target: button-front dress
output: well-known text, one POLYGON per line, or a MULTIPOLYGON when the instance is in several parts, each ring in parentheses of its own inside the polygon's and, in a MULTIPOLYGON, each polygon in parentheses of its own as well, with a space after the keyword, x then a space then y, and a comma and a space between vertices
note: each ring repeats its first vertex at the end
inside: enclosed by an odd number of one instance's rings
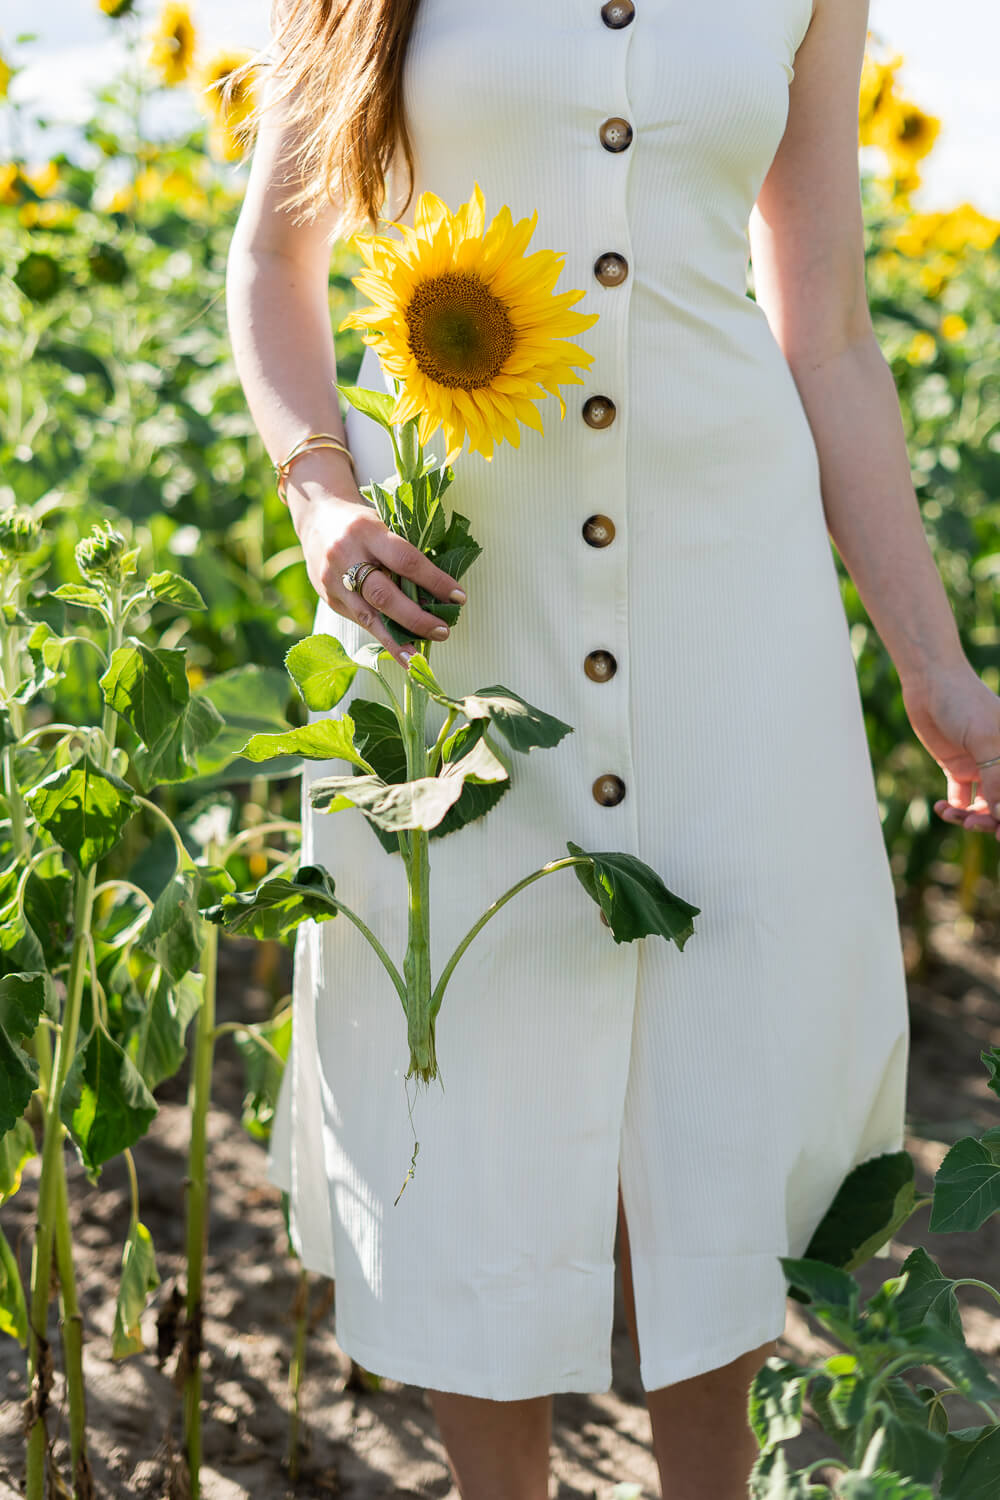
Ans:
MULTIPOLYGON (((659 937, 618 945, 571 870, 539 879, 490 920, 455 969, 436 1028, 443 1087, 406 1085, 406 1023, 396 992, 358 930, 345 918, 299 928, 295 956, 293 1040, 267 1163, 270 1180, 290 1190, 293 1234, 305 1267, 335 1277, 337 1342, 370 1371, 428 1387, 501 1400, 609 1389, 618 1181, 628 1221, 643 1384, 650 1390, 719 1366, 782 1332, 787 1308, 779 1255, 800 1255, 849 1169, 902 1143, 908 1028, 899 930, 849 636, 823 511, 816 445, 788 364, 747 286, 748 217, 785 128, 795 54, 810 21, 810 0, 506 1, 422 0, 405 63, 404 97, 416 158, 416 183, 456 209, 480 182, 489 220, 501 206, 539 220, 530 248, 566 252, 557 290, 586 289, 575 310, 601 316, 577 341, 595 355, 580 384, 539 406, 546 432, 459 459, 448 503, 468 516, 483 553, 463 579, 470 598, 448 642, 432 645, 432 668, 453 695, 499 682, 574 727, 557 747, 514 757, 512 787, 484 819, 430 843, 433 975, 491 901, 567 847, 635 853, 701 912, 683 952, 659 937), (414 1175, 400 1195, 418 1138, 414 1175)), ((313 813, 310 781, 349 769, 340 762, 308 763, 303 780, 304 861, 322 863, 400 966, 407 942, 405 869, 358 812, 313 813)), ((387 435, 351 408, 345 425, 361 484, 394 472, 387 435)), ((315 623, 354 652, 370 634, 320 603, 315 623)), ((363 670, 335 712, 381 693, 363 670)), ((367 348, 358 383, 390 389, 372 348, 367 348)), ((385 200, 396 217, 406 191, 402 165, 385 200)), ((430 744, 445 713, 430 703, 430 744)))

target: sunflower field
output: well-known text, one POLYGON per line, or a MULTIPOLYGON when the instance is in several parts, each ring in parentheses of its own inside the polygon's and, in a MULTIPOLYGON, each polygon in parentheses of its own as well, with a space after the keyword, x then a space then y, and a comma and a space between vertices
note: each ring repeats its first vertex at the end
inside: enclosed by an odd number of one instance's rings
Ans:
MULTIPOLYGON (((267 1391, 282 1410, 275 1457, 246 1488, 223 1484, 212 1464, 212 1423, 226 1422, 249 1448, 262 1394, 241 1414, 238 1372, 205 1388, 214 1232, 224 1230, 211 1216, 213 1094, 229 1098, 259 1179, 290 1036, 289 953, 284 943, 233 940, 202 915, 214 900, 296 867, 299 845, 297 765, 288 759, 257 767, 238 754, 250 735, 304 722, 283 664, 290 646, 311 632, 315 599, 272 468, 249 416, 227 344, 224 297, 227 248, 241 200, 251 82, 222 93, 248 49, 205 55, 190 8, 171 0, 152 17, 131 0, 92 0, 124 47, 124 66, 99 89, 77 146, 41 160, 21 146, 44 137, 17 102, 17 74, 33 60, 35 38, 16 38, 0 55, 0 1202, 0 1341, 18 1356, 4 1367, 21 1407, 0 1429, 20 1451, 0 1473, 31 1499, 118 1493, 179 1496, 334 1492, 330 1459, 309 1458, 299 1413, 306 1349, 322 1318, 288 1236, 287 1201, 273 1189, 289 1303, 267 1391), (115 1365, 145 1363, 159 1395, 128 1396, 161 1438, 154 1458, 125 1462, 136 1435, 98 1444, 88 1398, 115 1365), (156 1221, 177 1276, 162 1280, 143 1185, 154 1180, 144 1150, 161 1117, 180 1122, 174 1213, 156 1221), (116 1194, 113 1282, 99 1333, 90 1326, 82 1193, 93 1207, 105 1191, 116 1194), (153 100, 182 92, 196 103, 199 121, 163 135, 148 126, 153 100), (108 1350, 99 1379, 91 1344, 108 1350)), ((991 1077, 971 1082, 965 1114, 933 1133, 943 1111, 927 1104, 928 1136, 948 1150, 929 1196, 914 1188, 913 1160, 888 1159, 816 1241, 813 1260, 788 1264, 789 1284, 841 1340, 831 1365, 777 1360, 755 1388, 760 1497, 850 1494, 917 1500, 987 1496, 978 1473, 997 1474, 1000 1389, 964 1342, 952 1282, 931 1262, 909 1260, 910 1290, 874 1291, 870 1305, 893 1334, 877 1363, 850 1274, 931 1198, 941 1231, 979 1229, 1000 1206, 1000 1148, 979 1131, 984 1097, 1000 1092, 1000 985, 990 991, 968 1033, 991 1077), (795 1477, 782 1445, 799 1434, 805 1389, 822 1434, 840 1444, 826 1490, 795 1477), (912 1389, 886 1372, 906 1344, 990 1425, 955 1439, 937 1386, 912 1389), (838 1489, 838 1475, 873 1475, 878 1434, 890 1469, 911 1488, 838 1489), (958 1148, 982 1170, 982 1217, 957 1204, 958 1148), (925 1331, 930 1283, 948 1303, 949 1329, 925 1331), (817 1281, 817 1258, 836 1269, 817 1281)), ((993 690, 1000 690, 1000 357, 994 315, 1000 296, 1000 224, 968 202, 934 213, 911 206, 941 126, 900 90, 901 59, 870 42, 860 90, 862 181, 869 297, 878 339, 897 384, 922 517, 971 662, 993 690)), ((893 666, 838 558, 912 981, 924 985, 961 943, 998 948, 1000 842, 947 825, 932 812, 944 780, 909 728, 893 666)), ((329 307, 335 329, 350 312, 360 258, 338 243, 330 264, 329 307)), ((396 1398, 352 1362, 339 1389, 343 1403, 396 1398)), ((364 350, 358 332, 337 332, 338 379, 353 382, 364 350)), ((392 1489, 356 1479, 351 1494, 412 1493, 392 1466, 392 1489)), ((338 1440, 356 1437, 354 1406, 338 1440)), ((392 1420, 423 1422, 415 1407, 392 1420)))

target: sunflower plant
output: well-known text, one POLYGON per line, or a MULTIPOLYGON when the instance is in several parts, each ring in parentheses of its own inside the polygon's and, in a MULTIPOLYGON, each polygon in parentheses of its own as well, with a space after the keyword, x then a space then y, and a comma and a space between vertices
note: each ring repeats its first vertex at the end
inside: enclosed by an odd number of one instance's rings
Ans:
MULTIPOLYGON (((658 933, 683 949, 699 909, 669 891, 655 871, 629 853, 589 853, 570 840, 567 854, 530 873, 497 898, 455 948, 435 983, 430 969, 429 841, 481 817, 495 804, 511 775, 511 753, 556 746, 572 728, 497 683, 463 695, 441 684, 430 665, 430 641, 411 657, 400 697, 382 669, 393 655, 378 642, 366 642, 352 656, 334 636, 314 634, 288 651, 286 666, 308 708, 328 714, 343 697, 359 669, 369 672, 384 692, 384 701, 352 700, 351 713, 323 718, 288 733, 252 736, 241 752, 255 762, 291 754, 314 760, 344 759, 351 772, 318 778, 311 787, 311 804, 320 811, 361 810, 388 851, 401 853, 406 867, 409 898, 408 945, 401 972, 361 918, 338 899, 332 873, 320 866, 303 866, 292 879, 268 878, 252 892, 227 894, 207 914, 231 930, 267 939, 286 934, 304 920, 347 916, 370 941, 398 993, 407 1018, 411 1076, 425 1083, 438 1077, 434 1026, 450 977, 465 950, 492 915, 517 893, 545 875, 572 868, 588 896, 599 905, 616 943, 658 933), (447 711, 434 744, 426 744, 426 709, 431 698, 447 711)), ((583 383, 573 370, 594 358, 565 337, 593 325, 597 316, 571 311, 583 291, 552 294, 563 258, 551 249, 524 255, 538 216, 515 223, 505 206, 487 228, 483 195, 477 182, 471 200, 453 213, 433 192, 420 195, 413 228, 398 224, 403 237, 358 236, 366 268, 352 280, 373 302, 346 317, 340 328, 364 326, 393 381, 394 393, 339 385, 346 400, 389 432, 395 460, 395 480, 361 489, 384 523, 457 579, 481 554, 466 517, 443 505, 465 439, 489 461, 496 441, 519 443, 519 422, 543 430, 534 402, 554 393, 565 415, 559 385, 583 383), (447 447, 443 464, 424 453, 424 446, 440 427, 447 447)), ((430 612, 454 624, 462 606, 437 601, 405 577, 399 587, 430 612)), ((410 641, 413 634, 382 614, 395 640, 410 641)))

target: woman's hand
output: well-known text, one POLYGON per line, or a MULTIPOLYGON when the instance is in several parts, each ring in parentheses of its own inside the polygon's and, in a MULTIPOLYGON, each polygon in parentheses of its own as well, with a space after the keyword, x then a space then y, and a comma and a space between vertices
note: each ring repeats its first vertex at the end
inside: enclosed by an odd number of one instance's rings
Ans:
POLYGON ((917 683, 903 683, 903 702, 915 734, 945 772, 948 798, 936 801, 933 808, 943 820, 1000 836, 1000 763, 981 769, 978 763, 1000 756, 1000 698, 989 689, 970 666, 961 664, 924 675, 917 683), (978 783, 977 795, 972 796, 972 783, 978 783))
POLYGON ((289 508, 302 547, 308 576, 318 595, 338 614, 358 622, 383 644, 405 671, 409 657, 418 647, 398 644, 378 616, 382 611, 419 639, 446 640, 450 632, 446 624, 411 600, 386 572, 372 569, 363 580, 361 594, 347 590, 341 578, 351 564, 369 559, 379 561, 392 573, 412 580, 443 601, 465 603, 466 595, 456 579, 444 572, 407 540, 391 532, 356 488, 339 480, 336 491, 304 476, 308 460, 305 456, 295 465, 303 474, 289 478, 287 489, 289 508))

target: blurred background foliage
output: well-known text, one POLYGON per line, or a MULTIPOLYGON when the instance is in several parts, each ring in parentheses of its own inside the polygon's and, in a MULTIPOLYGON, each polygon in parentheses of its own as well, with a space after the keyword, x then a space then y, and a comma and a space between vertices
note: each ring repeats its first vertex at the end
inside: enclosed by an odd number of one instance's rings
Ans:
MULTIPOLYGON (((225 260, 245 178, 243 121, 252 98, 252 81, 225 102, 220 87, 247 50, 201 56, 195 18, 184 4, 167 3, 150 24, 130 0, 94 0, 126 42, 126 65, 98 93, 77 154, 27 161, 17 151, 26 133, 8 86, 31 52, 34 38, 19 38, 0 62, 0 122, 6 126, 6 157, 0 164, 0 508, 16 503, 46 519, 57 582, 73 579, 72 545, 94 522, 107 518, 135 535, 153 565, 183 572, 198 586, 210 608, 165 627, 163 645, 186 644, 197 682, 244 663, 279 669, 288 645, 311 630, 314 600, 287 512, 275 496, 272 468, 251 422, 228 350, 224 302, 225 260), (191 89, 202 122, 167 139, 148 139, 142 113, 156 90, 191 89)), ((877 149, 878 167, 862 169, 869 296, 878 339, 896 380, 922 517, 973 665, 995 692, 1000 686, 1000 628, 995 607, 1000 561, 1000 362, 993 314, 1000 291, 999 224, 967 202, 940 212, 915 211, 910 202, 941 126, 899 89, 900 55, 877 55, 871 37, 859 93, 859 141, 877 149)), ((894 670, 838 558, 887 843, 905 914, 918 934, 916 968, 926 959, 927 895, 932 886, 955 888, 967 924, 997 917, 998 842, 942 823, 931 810, 944 778, 908 727, 894 670)), ((329 306, 334 327, 356 299, 350 279, 361 264, 343 242, 333 248, 329 306)), ((81 663, 51 708, 59 717, 95 710, 98 690, 81 663)), ((356 380, 363 345, 354 331, 336 335, 341 380, 356 380)), ((295 782, 270 792, 288 813, 298 802, 295 782)), ((197 797, 196 785, 175 795, 197 797)))

